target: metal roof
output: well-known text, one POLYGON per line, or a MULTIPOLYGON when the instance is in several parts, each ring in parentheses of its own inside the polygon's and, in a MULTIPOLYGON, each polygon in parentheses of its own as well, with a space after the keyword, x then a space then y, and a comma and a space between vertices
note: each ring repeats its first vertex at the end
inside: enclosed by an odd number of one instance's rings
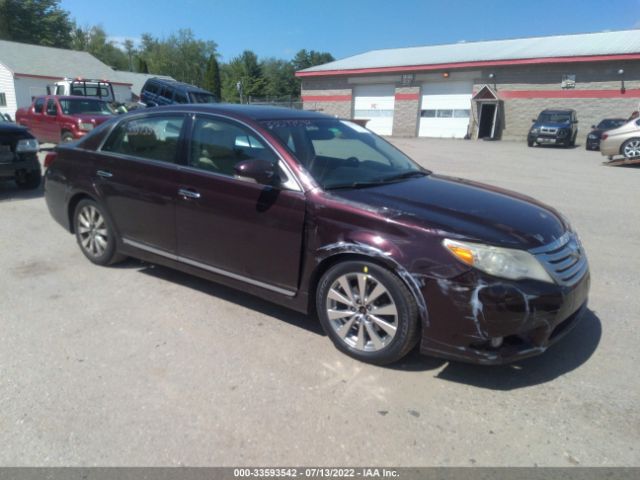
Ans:
POLYGON ((22 74, 58 78, 68 77, 73 78, 81 76, 87 78, 104 79, 117 82, 132 83, 125 80, 121 80, 116 71, 87 52, 40 46, 8 41, 0 40, 0 62, 16 74, 22 74))
POLYGON ((474 62, 547 58, 636 54, 640 53, 640 29, 630 30, 514 39, 472 42, 391 49, 375 50, 342 59, 300 71, 301 73, 359 69, 382 68, 474 62))

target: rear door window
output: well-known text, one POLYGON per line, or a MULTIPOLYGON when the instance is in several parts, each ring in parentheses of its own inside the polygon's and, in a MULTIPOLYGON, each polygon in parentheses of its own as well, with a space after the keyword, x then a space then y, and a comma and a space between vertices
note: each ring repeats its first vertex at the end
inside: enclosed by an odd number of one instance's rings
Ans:
POLYGON ((170 163, 176 163, 179 140, 185 121, 184 115, 177 115, 163 115, 134 119, 123 122, 115 128, 103 146, 103 151, 170 163))
POLYGON ((175 92, 174 99, 175 102, 180 104, 184 104, 188 103, 188 100, 185 94, 181 92, 175 92))

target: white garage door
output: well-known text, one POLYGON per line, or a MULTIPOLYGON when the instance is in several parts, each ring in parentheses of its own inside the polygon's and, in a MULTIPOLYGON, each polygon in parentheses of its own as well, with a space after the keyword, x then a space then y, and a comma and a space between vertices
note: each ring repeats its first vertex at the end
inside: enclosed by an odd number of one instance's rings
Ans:
POLYGON ((467 133, 469 122, 472 92, 472 83, 468 81, 449 81, 445 82, 428 83, 423 85, 422 90, 421 116, 419 130, 419 136, 430 137, 463 138, 467 133))
POLYGON ((392 135, 395 94, 395 89, 394 85, 361 85, 354 88, 354 119, 368 119, 367 128, 380 135, 392 135))

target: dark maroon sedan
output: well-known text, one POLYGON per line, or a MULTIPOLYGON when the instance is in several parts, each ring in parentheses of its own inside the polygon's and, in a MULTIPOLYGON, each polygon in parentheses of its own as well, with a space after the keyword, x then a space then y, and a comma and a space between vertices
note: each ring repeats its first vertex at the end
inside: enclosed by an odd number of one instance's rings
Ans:
POLYGON ((169 266, 241 289, 291 308, 316 315, 338 349, 362 361, 384 364, 403 358, 419 341, 423 353, 478 363, 497 364, 540 353, 572 328, 586 309, 589 281, 588 262, 576 234, 559 212, 522 195, 464 180, 436 175, 424 169, 380 137, 353 123, 311 112, 248 106, 178 106, 143 111, 119 117, 101 126, 74 145, 61 146, 47 159, 46 200, 52 216, 75 236, 84 255, 95 264, 108 265, 128 255, 169 266))

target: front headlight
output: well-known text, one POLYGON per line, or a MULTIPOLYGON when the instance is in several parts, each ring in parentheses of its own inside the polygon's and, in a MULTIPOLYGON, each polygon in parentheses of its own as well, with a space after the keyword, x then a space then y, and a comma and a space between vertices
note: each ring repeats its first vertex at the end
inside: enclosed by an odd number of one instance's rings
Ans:
POLYGON ((529 252, 522 250, 505 248, 447 239, 443 239, 443 244, 452 255, 464 263, 491 275, 512 280, 531 279, 554 283, 551 277, 538 260, 529 252))
POLYGON ((17 142, 16 148, 16 153, 31 153, 38 152, 39 148, 39 142, 35 139, 22 139, 17 142))
POLYGON ((537 128, 533 128, 530 130, 530 134, 535 135, 537 135, 539 133, 539 129, 537 128))

